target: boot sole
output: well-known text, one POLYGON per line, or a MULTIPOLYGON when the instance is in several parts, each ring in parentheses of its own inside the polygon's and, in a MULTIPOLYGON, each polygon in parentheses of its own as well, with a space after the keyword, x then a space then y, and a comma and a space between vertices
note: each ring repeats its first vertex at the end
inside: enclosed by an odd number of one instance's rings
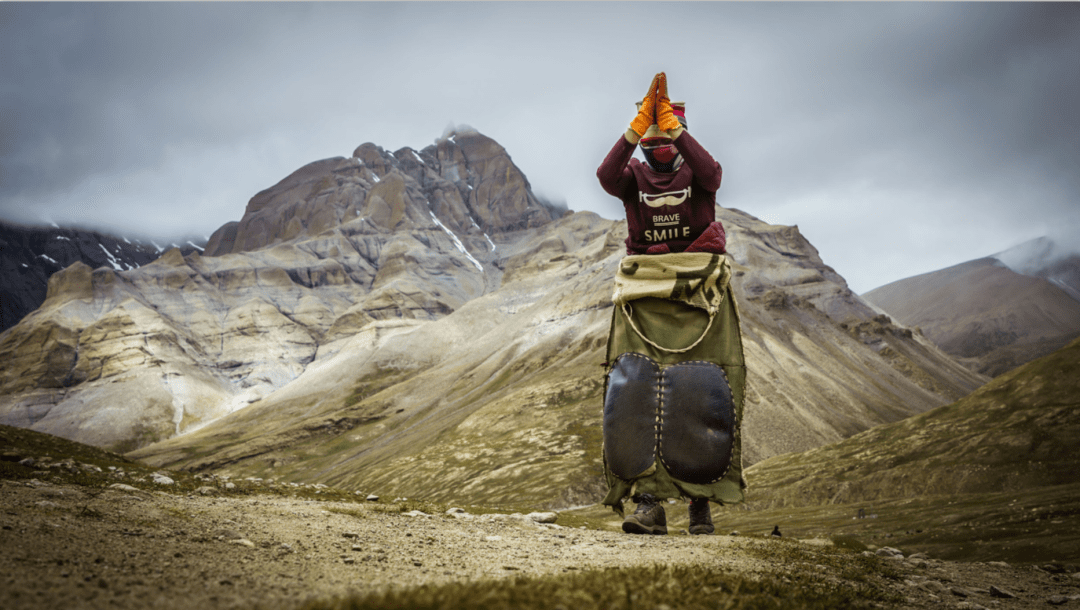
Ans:
POLYGON ((662 525, 646 526, 635 521, 628 520, 623 522, 622 528, 625 533, 634 534, 668 535, 668 533, 666 525, 662 525))
POLYGON ((715 530, 713 526, 694 526, 689 529, 689 533, 692 535, 702 535, 713 534, 715 530))

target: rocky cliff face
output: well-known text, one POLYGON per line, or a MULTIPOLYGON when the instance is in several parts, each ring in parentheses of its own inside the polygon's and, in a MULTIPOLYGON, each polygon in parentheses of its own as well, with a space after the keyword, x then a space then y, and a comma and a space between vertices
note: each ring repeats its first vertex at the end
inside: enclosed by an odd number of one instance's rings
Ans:
MULTIPOLYGON (((26 315, 40 306, 46 298, 48 278, 54 273, 76 262, 81 262, 93 268, 106 267, 116 270, 130 270, 150 262, 163 252, 162 248, 146 240, 119 238, 93 231, 55 227, 32 227, 0 222, 0 332, 14 325, 26 315)), ((198 239, 181 247, 183 252, 201 250, 198 239)))
MULTIPOLYGON (((460 132, 418 152, 407 147, 392 154, 370 144, 361 145, 351 157, 314 162, 252 198, 242 219, 215 232, 204 255, 170 252, 151 264, 123 273, 74 265, 54 277, 43 308, 0 337, 0 353, 13 364, 0 375, 0 421, 123 450, 156 464, 349 485, 408 496, 560 506, 593 502, 600 483, 600 417, 605 342, 612 313, 612 281, 624 248, 626 225, 587 213, 563 214, 538 200, 502 148, 481 134, 460 132)), ((717 209, 728 232, 750 372, 745 451, 750 462, 784 452, 808 449, 955 400, 986 380, 958 365, 918 334, 894 324, 855 296, 795 228, 767 224, 736 210, 717 209)))
POLYGON ((408 147, 391 153, 369 142, 358 147, 351 157, 327 159, 307 165, 251 199, 241 222, 225 225, 211 237, 206 254, 211 256, 250 251, 301 237, 313 237, 342 225, 355 224, 366 233, 404 233, 436 227, 455 236, 468 252, 490 250, 490 235, 544 225, 563 213, 540 202, 533 194, 527 180, 498 143, 476 132, 455 133, 418 152, 408 147))

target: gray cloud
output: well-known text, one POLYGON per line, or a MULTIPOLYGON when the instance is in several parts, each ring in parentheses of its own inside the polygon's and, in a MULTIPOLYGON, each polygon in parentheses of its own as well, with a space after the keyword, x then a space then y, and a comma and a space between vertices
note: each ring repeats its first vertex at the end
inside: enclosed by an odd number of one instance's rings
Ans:
POLYGON ((673 97, 687 101, 690 129, 726 168, 719 201, 776 223, 797 224, 856 291, 974 258, 1077 224, 1080 183, 1080 118, 1080 11, 1075 4, 1009 3, 541 3, 336 3, 0 4, 0 193, 0 217, 27 222, 42 218, 163 237, 211 231, 241 215, 248 198, 309 161, 349 153, 366 140, 391 149, 432 144, 450 124, 469 124, 500 142, 546 199, 620 218, 621 205, 600 190, 593 172, 626 126, 653 73, 667 71, 673 97), (664 23, 665 37, 640 35, 654 23, 664 23))

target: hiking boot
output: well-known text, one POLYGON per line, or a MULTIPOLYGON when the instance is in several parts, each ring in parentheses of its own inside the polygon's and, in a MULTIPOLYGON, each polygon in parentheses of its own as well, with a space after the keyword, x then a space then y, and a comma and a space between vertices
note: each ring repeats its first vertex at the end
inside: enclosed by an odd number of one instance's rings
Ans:
POLYGON ((699 498, 691 501, 689 508, 689 533, 693 535, 702 534, 713 534, 714 528, 711 517, 711 509, 708 500, 703 498, 699 498))
POLYGON ((632 499, 638 504, 634 513, 625 517, 622 527, 624 532, 634 534, 648 534, 663 535, 667 534, 666 518, 663 506, 659 503, 658 499, 649 494, 639 494, 632 499))

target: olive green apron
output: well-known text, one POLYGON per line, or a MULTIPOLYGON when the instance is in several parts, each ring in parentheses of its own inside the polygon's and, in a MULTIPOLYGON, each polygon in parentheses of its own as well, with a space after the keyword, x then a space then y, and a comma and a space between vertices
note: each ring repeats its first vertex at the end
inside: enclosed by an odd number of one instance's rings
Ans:
MULTIPOLYGON (((647 493, 660 498, 705 498, 720 504, 741 503, 746 486, 741 459, 741 429, 746 374, 737 307, 730 286, 730 265, 725 256, 711 253, 674 253, 659 255, 631 255, 621 261, 613 299, 615 303, 607 350, 607 374, 605 380, 605 402, 609 400, 609 384, 619 356, 630 353, 642 355, 654 362, 647 365, 665 371, 694 366, 718 365, 726 379, 734 412, 734 427, 731 441, 730 464, 719 480, 693 483, 675 477, 661 458, 659 444, 649 466, 640 474, 627 478, 614 475, 609 463, 606 444, 615 442, 605 425, 605 474, 609 490, 603 502, 622 514, 622 502, 634 494, 647 493)), ((647 359, 625 356, 622 362, 647 359)))

